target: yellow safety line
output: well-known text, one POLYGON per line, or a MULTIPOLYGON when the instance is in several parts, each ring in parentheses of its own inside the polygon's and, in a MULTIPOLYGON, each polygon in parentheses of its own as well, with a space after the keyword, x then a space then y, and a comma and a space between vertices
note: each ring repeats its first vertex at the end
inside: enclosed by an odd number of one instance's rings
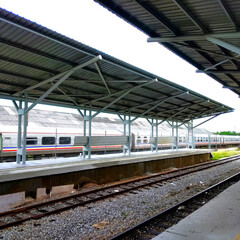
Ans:
POLYGON ((235 240, 240 240, 240 231, 234 239, 235 240))

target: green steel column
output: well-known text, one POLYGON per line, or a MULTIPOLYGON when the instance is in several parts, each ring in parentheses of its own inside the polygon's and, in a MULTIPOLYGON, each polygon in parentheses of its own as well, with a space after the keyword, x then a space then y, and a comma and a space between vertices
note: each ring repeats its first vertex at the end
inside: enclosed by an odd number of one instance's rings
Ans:
POLYGON ((27 113, 28 103, 28 96, 29 95, 25 94, 25 98, 24 113, 23 129, 23 142, 22 147, 23 145, 22 150, 22 164, 25 165, 26 163, 26 145, 27 131, 28 111, 27 113))
POLYGON ((22 101, 19 101, 18 116, 18 129, 17 146, 17 151, 16 160, 17 164, 20 164, 22 155, 22 118, 23 112, 22 105, 22 101))

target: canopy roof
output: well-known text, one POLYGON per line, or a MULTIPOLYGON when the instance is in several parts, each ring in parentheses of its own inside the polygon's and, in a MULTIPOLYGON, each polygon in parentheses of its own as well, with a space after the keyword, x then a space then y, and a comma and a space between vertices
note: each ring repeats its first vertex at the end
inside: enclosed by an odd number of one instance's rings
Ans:
POLYGON ((155 0, 136 0, 132 1, 120 0, 95 0, 145 33, 150 37, 148 42, 159 42, 188 62, 198 68, 198 72, 203 72, 223 84, 223 88, 228 88, 240 96, 240 60, 239 56, 240 52, 240 44, 239 40, 240 34, 239 30, 240 24, 240 1, 232 0, 217 0, 213 1, 209 0, 165 0, 161 1, 155 0))
POLYGON ((213 116, 232 111, 233 109, 190 90, 119 60, 108 55, 39 25, 0 8, 0 98, 15 100, 23 100, 27 98, 33 103, 27 110, 31 109, 38 103, 42 103, 79 109, 91 109, 98 112, 105 112, 121 114, 130 114, 137 117, 157 118, 163 120, 176 120, 182 122, 207 116, 213 116))

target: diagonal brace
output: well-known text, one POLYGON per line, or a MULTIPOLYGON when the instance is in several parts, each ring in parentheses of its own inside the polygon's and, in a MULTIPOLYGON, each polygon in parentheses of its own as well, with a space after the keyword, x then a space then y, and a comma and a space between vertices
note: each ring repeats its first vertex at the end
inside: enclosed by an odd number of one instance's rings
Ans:
POLYGON ((18 94, 22 93, 27 92, 34 89, 39 87, 45 84, 53 81, 59 78, 61 78, 63 77, 71 71, 75 72, 76 71, 87 66, 96 62, 102 59, 102 57, 101 55, 97 55, 99 56, 95 57, 92 59, 71 69, 58 74, 50 78, 40 82, 21 91, 16 94, 18 94))
POLYGON ((117 98, 113 101, 108 104, 100 110, 93 115, 92 118, 96 117, 99 114, 111 106, 115 103, 117 102, 124 97, 134 90, 135 90, 142 87, 150 84, 154 82, 156 82, 155 78, 154 80, 150 81, 146 83, 144 83, 140 85, 135 86, 132 88, 128 90, 124 90, 124 93, 117 98))
MULTIPOLYGON (((75 67, 70 70, 66 71, 64 75, 50 88, 41 96, 33 103, 32 104, 32 105, 28 107, 25 111, 28 112, 44 99, 61 84, 70 76, 76 71, 80 69, 97 61, 103 57, 100 56, 98 56, 82 64, 75 67)), ((50 79, 46 80, 48 82, 49 80, 50 79)), ((60 74, 56 75, 57 76, 60 74)))
POLYGON ((104 84, 109 94, 111 94, 111 92, 109 88, 103 75, 102 74, 102 73, 99 66, 97 62, 95 62, 95 66, 104 84))
POLYGON ((152 107, 147 110, 141 114, 137 116, 133 119, 131 120, 132 122, 139 118, 140 117, 144 115, 150 111, 154 109, 163 103, 171 99, 179 96, 185 94, 185 92, 177 95, 176 95, 168 97, 162 100, 152 107))
POLYGON ((200 123, 193 127, 193 129, 211 120, 215 118, 220 115, 222 114, 218 114, 200 123))
POLYGON ((234 45, 229 43, 217 38, 211 37, 206 37, 206 41, 207 40, 219 46, 222 46, 224 48, 236 53, 236 54, 240 55, 240 48, 234 45))

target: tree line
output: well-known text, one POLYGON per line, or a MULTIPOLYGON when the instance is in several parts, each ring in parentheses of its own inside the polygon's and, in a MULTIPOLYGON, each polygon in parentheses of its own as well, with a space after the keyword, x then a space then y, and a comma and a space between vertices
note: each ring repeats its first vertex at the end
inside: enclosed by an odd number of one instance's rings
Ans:
POLYGON ((240 136, 240 133, 239 133, 235 131, 223 131, 221 132, 215 132, 212 134, 221 135, 229 135, 240 136))

